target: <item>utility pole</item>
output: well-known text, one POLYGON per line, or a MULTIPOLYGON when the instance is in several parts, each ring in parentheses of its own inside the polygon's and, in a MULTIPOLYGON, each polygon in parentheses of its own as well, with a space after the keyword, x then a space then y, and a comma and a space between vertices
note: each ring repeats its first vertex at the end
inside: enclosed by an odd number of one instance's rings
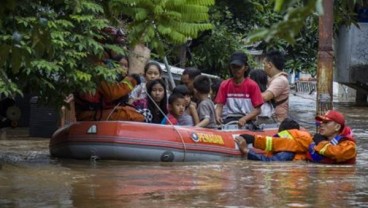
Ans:
POLYGON ((318 55, 317 59, 318 63, 317 70, 317 105, 316 113, 319 115, 323 114, 328 110, 332 109, 333 105, 333 61, 334 55, 332 47, 333 27, 333 0, 323 0, 323 4, 324 14, 319 17, 319 34, 318 55))

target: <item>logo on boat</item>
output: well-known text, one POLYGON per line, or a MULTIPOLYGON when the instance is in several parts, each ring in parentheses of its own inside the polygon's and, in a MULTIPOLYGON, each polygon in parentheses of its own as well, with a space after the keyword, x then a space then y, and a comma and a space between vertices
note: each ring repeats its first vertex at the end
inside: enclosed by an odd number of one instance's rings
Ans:
POLYGON ((199 142, 204 143, 220 144, 223 145, 224 143, 223 138, 219 135, 210 134, 200 133, 195 133, 194 131, 191 135, 192 140, 197 143, 199 142))

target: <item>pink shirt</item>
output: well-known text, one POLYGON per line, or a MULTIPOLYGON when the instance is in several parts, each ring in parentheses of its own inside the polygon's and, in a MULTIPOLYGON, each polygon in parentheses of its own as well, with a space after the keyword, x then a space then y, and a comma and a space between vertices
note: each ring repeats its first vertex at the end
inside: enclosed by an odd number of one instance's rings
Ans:
MULTIPOLYGON (((270 79, 268 87, 266 91, 267 91, 271 92, 274 96, 274 97, 276 103, 281 101, 289 97, 289 83, 287 77, 288 77, 287 73, 283 72, 280 72, 274 76, 270 79)), ((280 122, 286 118, 287 118, 288 114, 289 104, 288 100, 286 100, 280 104, 276 106, 275 111, 275 115, 278 121, 280 122)))

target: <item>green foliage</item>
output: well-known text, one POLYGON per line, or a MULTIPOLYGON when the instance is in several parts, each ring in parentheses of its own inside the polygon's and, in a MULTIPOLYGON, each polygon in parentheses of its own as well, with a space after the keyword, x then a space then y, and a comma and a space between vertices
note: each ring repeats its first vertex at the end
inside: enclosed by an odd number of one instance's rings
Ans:
MULTIPOLYGON (((89 91, 93 89, 97 80, 103 78, 111 80, 115 77, 112 70, 98 64, 96 60, 102 56, 104 49, 103 44, 96 40, 101 40, 100 30, 108 25, 108 21, 104 17, 103 8, 93 0, 42 1, 28 1, 24 0, 18 1, 4 0, 0 9, 0 67, 3 73, 0 80, 0 93, 6 96, 14 96, 23 92, 39 94, 42 100, 60 105, 66 95, 76 90, 89 91)), ((109 47, 122 54, 122 49, 109 47)))
POLYGON ((214 0, 157 0, 153 1, 149 0, 112 0, 110 3, 110 8, 114 15, 126 15, 129 19, 129 32, 128 36, 130 44, 144 43, 148 44, 151 49, 156 49, 159 54, 163 56, 165 45, 170 43, 178 45, 184 43, 189 39, 196 38, 200 31, 211 29, 212 25, 205 22, 208 18, 208 6, 209 6, 214 4, 214 0))
POLYGON ((275 4, 274 11, 283 13, 283 18, 281 21, 274 24, 269 28, 261 27, 250 34, 247 38, 249 43, 264 40, 268 42, 272 39, 282 39, 286 41, 291 44, 295 44, 295 37, 300 33, 301 29, 305 27, 305 20, 308 16, 316 14, 317 15, 323 15, 322 0, 313 0, 307 1, 291 0, 287 1, 275 0, 275 4))
MULTIPOLYGON (((223 74, 227 74, 227 69, 223 63, 226 63, 229 54, 234 51, 239 49, 239 45, 245 45, 245 43, 239 40, 244 39, 247 41, 246 46, 250 43, 261 42, 256 49, 267 51, 273 49, 283 51, 286 55, 286 70, 296 70, 315 74, 317 66, 316 60, 318 47, 318 15, 323 14, 322 1, 315 0, 311 1, 293 0, 274 1, 262 0, 258 1, 254 0, 237 0, 231 1, 221 0, 217 0, 215 5, 211 10, 211 21, 216 27, 212 32, 202 36, 201 39, 194 41, 202 43, 200 45, 196 44, 192 49, 193 60, 192 64, 210 73, 223 74), (223 42, 234 40, 238 42, 238 46, 230 47, 231 43, 224 47, 223 42), (214 38, 220 41, 213 41, 214 38)), ((335 30, 341 25, 348 25, 355 24, 356 20, 356 15, 354 11, 356 4, 361 4, 365 1, 359 0, 354 1, 342 0, 335 0, 334 12, 335 22, 335 30)))
POLYGON ((242 45, 238 43, 242 42, 241 38, 238 34, 229 32, 228 28, 223 25, 219 25, 211 31, 212 32, 204 37, 205 41, 197 47, 193 48, 192 54, 193 58, 189 64, 189 65, 196 66, 204 72, 218 75, 222 77, 228 77, 228 68, 229 58, 234 51, 241 50, 242 45))

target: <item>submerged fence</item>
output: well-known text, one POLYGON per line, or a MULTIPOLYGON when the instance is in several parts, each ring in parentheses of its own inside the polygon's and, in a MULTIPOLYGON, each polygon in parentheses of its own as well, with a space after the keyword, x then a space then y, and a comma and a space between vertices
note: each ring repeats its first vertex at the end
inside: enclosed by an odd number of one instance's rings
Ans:
POLYGON ((307 93, 312 94, 315 90, 316 92, 316 83, 318 82, 314 81, 298 81, 296 82, 295 83, 295 91, 299 93, 307 93))

